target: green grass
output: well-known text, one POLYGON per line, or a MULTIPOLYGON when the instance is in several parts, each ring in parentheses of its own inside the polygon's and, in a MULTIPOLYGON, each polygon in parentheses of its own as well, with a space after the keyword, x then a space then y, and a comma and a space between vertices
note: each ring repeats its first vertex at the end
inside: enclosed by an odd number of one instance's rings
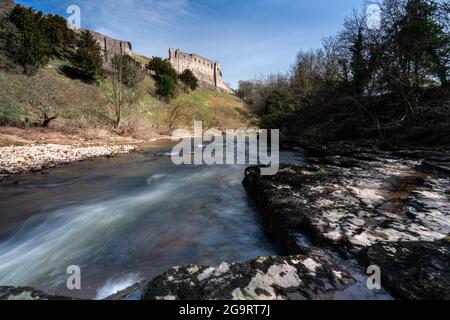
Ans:
MULTIPOLYGON (((155 84, 153 79, 147 76, 143 83, 144 93, 141 101, 131 112, 125 111, 125 118, 133 118, 155 131, 168 133, 167 122, 169 112, 177 105, 182 104, 184 116, 180 120, 179 127, 192 127, 194 120, 204 121, 205 127, 228 128, 240 128, 246 125, 242 122, 244 107, 243 103, 234 95, 200 88, 188 94, 186 93, 180 94, 178 98, 169 102, 165 102, 155 96, 155 84)), ((37 77, 46 76, 58 89, 58 94, 63 97, 64 104, 59 107, 58 114, 61 120, 72 126, 81 127, 93 127, 112 128, 113 114, 109 106, 108 95, 111 87, 110 80, 106 77, 97 84, 88 84, 80 80, 72 78, 60 70, 67 63, 60 60, 52 60, 49 65, 41 69, 37 77)), ((0 121, 23 121, 27 118, 35 120, 27 111, 26 103, 23 94, 23 88, 32 81, 27 75, 6 72, 0 70, 0 121)))

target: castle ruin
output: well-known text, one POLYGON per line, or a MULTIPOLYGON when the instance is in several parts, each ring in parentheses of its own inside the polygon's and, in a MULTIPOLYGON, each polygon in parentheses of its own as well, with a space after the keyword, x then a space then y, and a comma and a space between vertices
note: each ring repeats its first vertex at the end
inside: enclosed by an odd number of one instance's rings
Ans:
POLYGON ((208 86, 212 86, 219 90, 227 92, 232 92, 232 90, 223 80, 221 66, 219 62, 213 61, 195 54, 191 54, 183 52, 179 49, 175 50, 171 48, 169 50, 169 60, 174 69, 180 74, 187 69, 191 70, 201 83, 208 86))
MULTIPOLYGON (((127 55, 132 56, 131 43, 124 41, 115 39, 94 31, 88 30, 99 45, 101 49, 101 54, 106 64, 110 64, 110 63, 115 54, 122 55, 127 55)), ((77 32, 81 32, 81 30, 74 30, 77 32)))

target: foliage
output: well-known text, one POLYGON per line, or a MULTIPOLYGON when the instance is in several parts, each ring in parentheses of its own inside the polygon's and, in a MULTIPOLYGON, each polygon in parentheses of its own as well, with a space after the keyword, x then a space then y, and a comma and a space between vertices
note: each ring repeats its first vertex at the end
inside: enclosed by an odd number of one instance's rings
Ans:
POLYGON ((198 88, 198 80, 190 69, 186 69, 179 77, 181 81, 187 85, 191 90, 194 90, 198 88))
POLYGON ((173 77, 169 75, 164 75, 156 81, 157 94, 163 97, 168 98, 174 98, 178 95, 177 88, 177 82, 174 77, 173 77))
POLYGON ((50 14, 45 17, 43 21, 42 31, 43 31, 47 38, 51 48, 51 53, 57 57, 62 58, 67 57, 70 52, 74 47, 76 43, 76 35, 74 31, 68 28, 66 20, 62 17, 55 15, 50 14))
POLYGON ((136 86, 144 80, 145 74, 142 69, 141 64, 132 57, 127 55, 115 55, 112 60, 113 69, 117 71, 117 70, 121 69, 121 82, 129 88, 136 86))
POLYGON ((82 31, 78 38, 77 44, 77 48, 75 52, 70 59, 73 66, 86 80, 91 81, 95 80, 102 74, 103 66, 103 59, 101 55, 101 48, 92 35, 89 31, 82 31))
POLYGON ((144 79, 144 74, 139 63, 134 60, 133 58, 126 55, 116 55, 112 58, 112 70, 111 79, 112 83, 109 97, 115 117, 115 124, 116 128, 120 127, 124 111, 124 107, 128 107, 128 113, 131 114, 132 110, 135 105, 141 98, 143 94, 143 90, 141 84, 144 79))
POLYGON ((146 68, 151 71, 156 82, 157 94, 163 97, 168 99, 175 98, 178 94, 177 86, 179 78, 177 73, 168 60, 164 60, 158 57, 154 57, 156 58, 151 59, 146 68))
POLYGON ((42 66, 48 63, 50 56, 67 57, 74 47, 76 37, 74 32, 67 27, 67 23, 65 19, 56 15, 45 15, 32 9, 17 5, 10 12, 8 16, 2 18, 0 31, 1 33, 1 49, 7 53, 14 63, 21 66, 26 74, 33 74, 42 66))
POLYGON ((50 53, 51 51, 49 42, 45 34, 41 32, 45 19, 44 15, 41 12, 37 13, 32 9, 23 7, 18 4, 11 12, 9 16, 9 21, 13 24, 14 28, 10 28, 6 36, 6 52, 14 61, 16 63, 23 67, 24 72, 27 74, 34 74, 40 67, 48 62, 50 53))
POLYGON ((27 113, 32 117, 35 117, 39 119, 43 127, 48 127, 52 121, 58 118, 60 114, 60 111, 65 103, 63 96, 62 88, 48 76, 41 74, 31 78, 27 78, 22 89, 22 91, 18 99, 25 103, 27 113))
POLYGON ((292 134, 297 135, 301 132, 309 132, 325 125, 325 121, 330 121, 330 125, 338 126, 345 123, 348 128, 364 127, 368 130, 374 128, 381 137, 388 131, 395 127, 407 128, 420 123, 420 117, 426 112, 427 118, 440 123, 449 117, 443 117, 444 103, 431 109, 425 102, 431 88, 439 86, 444 89, 448 87, 450 72, 450 16, 448 12, 448 2, 441 0, 382 0, 380 4, 382 19, 381 28, 375 29, 369 27, 367 15, 356 10, 345 21, 344 30, 337 35, 324 40, 322 48, 314 51, 300 52, 295 63, 287 74, 269 76, 265 78, 240 82, 238 94, 251 108, 258 117, 260 125, 288 130, 292 134), (335 121, 338 116, 341 121, 335 121), (390 101, 389 107, 385 104, 390 101))

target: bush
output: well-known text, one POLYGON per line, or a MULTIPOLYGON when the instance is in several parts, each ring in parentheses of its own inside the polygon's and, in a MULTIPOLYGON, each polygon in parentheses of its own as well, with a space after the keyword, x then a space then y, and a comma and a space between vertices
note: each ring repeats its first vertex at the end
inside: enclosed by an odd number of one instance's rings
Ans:
POLYGON ((165 75, 160 78, 160 79, 156 81, 157 94, 163 97, 170 98, 174 98, 178 95, 177 88, 177 83, 173 77, 169 75, 165 75))
POLYGON ((9 19, 14 26, 14 28, 9 30, 7 35, 6 48, 7 54, 13 59, 15 63, 23 67, 24 72, 29 75, 34 73, 43 65, 47 64, 50 56, 50 44, 45 34, 41 31, 44 24, 44 15, 41 13, 37 13, 32 9, 22 7, 18 5, 10 12, 9 19))
POLYGON ((77 44, 77 48, 75 52, 70 59, 73 66, 86 80, 92 81, 102 74, 103 66, 103 59, 101 55, 101 49, 99 45, 93 37, 89 31, 83 31, 79 36, 77 44))
POLYGON ((175 98, 178 93, 177 86, 179 78, 177 73, 168 60, 163 60, 160 58, 156 57, 151 59, 146 68, 151 71, 156 82, 157 94, 163 97, 168 98, 175 98))
POLYGON ((198 80, 195 76, 191 70, 187 69, 179 76, 180 80, 184 83, 192 90, 194 90, 198 88, 198 80))
POLYGON ((76 43, 76 36, 75 32, 67 27, 67 21, 62 17, 55 15, 49 14, 43 21, 43 30, 48 40, 50 47, 51 53, 57 57, 62 58, 68 57, 68 53, 72 50, 76 43))

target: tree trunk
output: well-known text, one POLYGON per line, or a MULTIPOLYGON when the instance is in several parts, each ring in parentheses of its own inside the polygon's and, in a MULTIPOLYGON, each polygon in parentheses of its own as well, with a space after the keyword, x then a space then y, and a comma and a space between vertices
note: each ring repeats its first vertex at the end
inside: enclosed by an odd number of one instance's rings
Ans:
POLYGON ((45 128, 48 128, 51 121, 55 120, 57 117, 58 116, 50 117, 45 116, 42 126, 45 128))

